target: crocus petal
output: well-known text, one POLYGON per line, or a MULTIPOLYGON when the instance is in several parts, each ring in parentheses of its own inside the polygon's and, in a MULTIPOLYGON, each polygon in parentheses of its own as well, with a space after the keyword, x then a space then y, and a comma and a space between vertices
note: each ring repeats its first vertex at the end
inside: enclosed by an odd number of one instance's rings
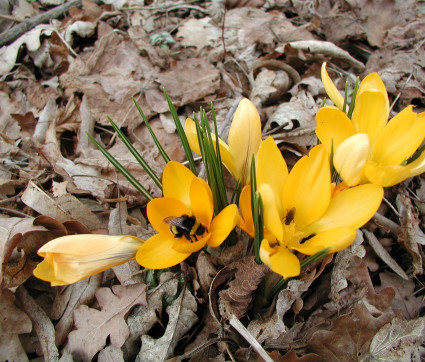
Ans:
POLYGON ((163 181, 163 191, 164 197, 171 197, 179 200, 183 202, 186 206, 190 208, 190 201, 189 192, 191 183, 195 176, 190 170, 180 163, 175 161, 171 161, 166 164, 164 169, 162 183, 163 181))
POLYGON ((381 133, 377 137, 375 144, 373 146, 373 152, 371 156, 371 160, 379 164, 390 165, 399 165, 412 155, 421 144, 425 137, 425 112, 417 114, 413 111, 413 107, 409 106, 403 110, 390 120, 381 133))
POLYGON ((231 204, 226 207, 216 216, 214 218, 211 223, 210 228, 211 235, 207 243, 210 247, 216 247, 220 245, 227 237, 236 225, 238 218, 238 210, 236 204, 231 204))
POLYGON ((240 102, 235 112, 229 132, 228 139, 229 149, 232 156, 236 172, 244 185, 249 184, 250 169, 251 159, 253 154, 257 154, 261 140, 261 122, 260 117, 256 108, 252 102, 245 98, 240 101, 240 102))
POLYGON ((367 134, 359 133, 348 138, 336 149, 333 160, 334 166, 340 176, 348 186, 353 186, 358 184, 361 182, 363 175, 363 169, 367 161, 369 153, 369 138, 367 134))
POLYGON ((176 199, 169 197, 164 197, 162 198, 157 198, 150 201, 147 206, 147 215, 150 222, 153 227, 157 232, 162 233, 167 233, 171 234, 170 230, 169 217, 179 217, 183 215, 187 215, 192 216, 191 210, 184 204, 180 201, 176 199))
POLYGON ((45 259, 40 263, 36 267, 33 272, 34 276, 42 280, 47 281, 51 283, 51 286, 57 286, 69 284, 66 281, 58 279, 55 274, 53 266, 53 260, 49 261, 45 259))
POLYGON ((256 179, 258 185, 265 183, 269 185, 274 195, 276 206, 280 214, 284 213, 281 199, 282 197, 282 190, 288 176, 288 172, 286 163, 279 149, 275 143, 272 137, 268 137, 265 141, 261 142, 260 148, 258 152, 257 161, 256 179))
POLYGON ((265 264, 269 266, 273 271, 281 275, 285 278, 294 277, 300 275, 300 263, 297 257, 292 253, 284 246, 278 246, 271 248, 268 241, 265 238, 260 245, 260 256, 265 264))
POLYGON ((136 255, 137 262, 142 266, 149 269, 161 269, 171 267, 181 262, 191 255, 191 253, 182 253, 177 251, 172 247, 175 242, 175 238, 167 234, 156 234, 150 238, 141 246, 136 255))
MULTIPOLYGON (((199 145, 195 122, 191 119, 187 117, 185 127, 185 133, 189 143, 191 150, 195 152, 200 155, 201 153, 199 145)), ((222 162, 228 170, 233 176, 236 180, 238 178, 232 156, 229 151, 229 147, 223 140, 219 138, 219 144, 220 154, 222 162)), ((214 146, 216 145, 215 139, 217 138, 213 133, 211 134, 214 146)))
POLYGON ((321 250, 326 248, 331 247, 330 253, 337 252, 347 247, 354 241, 356 234, 355 229, 347 228, 336 228, 319 233, 308 240, 302 244, 293 246, 291 248, 300 252, 306 255, 313 255, 321 250))
POLYGON ((181 253, 193 253, 198 251, 204 247, 209 239, 211 235, 212 234, 208 234, 196 241, 190 241, 183 237, 179 239, 175 239, 175 241, 173 245, 173 249, 181 253))
POLYGON ((282 223, 281 219, 286 215, 284 214, 280 215, 276 206, 275 197, 270 185, 262 183, 257 189, 261 196, 263 204, 264 216, 264 226, 268 229, 270 233, 274 235, 279 241, 283 241, 283 232, 282 223))
POLYGON ((364 225, 374 215, 381 203, 383 195, 383 188, 373 184, 366 184, 347 189, 335 195, 332 199, 325 213, 320 219, 306 227, 302 232, 306 235, 317 234, 324 231, 337 228, 344 227, 356 229, 364 225))
POLYGON ((70 235, 61 237, 53 240, 43 246, 38 252, 40 256, 44 257, 44 261, 40 263, 34 271, 34 275, 43 280, 50 281, 53 285, 62 285, 74 283, 85 278, 126 262, 134 258, 138 249, 143 245, 143 240, 132 236, 114 236, 91 234, 86 235, 70 235))
POLYGON ((329 160, 327 154, 326 149, 324 145, 318 145, 311 150, 309 157, 305 156, 298 161, 292 169, 289 175, 283 191, 283 198, 287 211, 295 209, 294 220, 298 228, 302 228, 319 218, 326 210, 330 201, 332 188, 331 187, 331 180, 329 160))
POLYGON ((195 217, 200 221, 202 225, 208 229, 210 225, 211 220, 213 216, 213 205, 209 196, 208 192, 209 188, 203 180, 199 178, 194 178, 191 184, 190 191, 190 199, 192 212, 195 217))
POLYGON ((135 237, 122 235, 120 236, 93 234, 79 234, 77 235, 68 235, 57 238, 47 243, 38 250, 38 254, 43 257, 49 253, 65 253, 69 255, 81 256, 94 254, 113 249, 119 246, 120 242, 125 241, 128 237, 133 239, 134 238, 142 242, 142 240, 135 237))
POLYGON ((343 97, 331 79, 326 69, 326 63, 325 61, 322 65, 321 70, 321 78, 326 92, 329 97, 334 103, 342 112, 343 109, 344 99, 343 97))
POLYGON ((254 228, 252 212, 251 201, 251 186, 247 184, 242 190, 239 199, 239 206, 242 217, 238 219, 238 227, 248 233, 251 238, 255 237, 254 236, 254 228))
POLYGON ((425 152, 422 152, 420 156, 414 161, 404 167, 409 171, 410 177, 412 177, 418 175, 424 172, 425 172, 425 152))
POLYGON ((364 174, 370 182, 380 186, 387 187, 392 186, 403 181, 408 178, 413 176, 410 165, 406 166, 396 165, 380 165, 375 163, 371 161, 368 161, 364 168, 364 174))
POLYGON ((353 125, 351 121, 344 112, 340 111, 338 108, 331 106, 327 106, 320 109, 319 110, 316 116, 317 127, 316 128, 316 134, 319 139, 326 147, 329 155, 333 151, 335 151, 343 141, 356 133, 353 125))
POLYGON ((368 133, 370 142, 374 143, 376 137, 383 129, 387 123, 389 112, 389 104, 388 97, 385 86, 377 73, 373 73, 368 75, 367 75, 361 83, 357 95, 354 110, 352 116, 352 121, 355 128, 358 133, 368 133))

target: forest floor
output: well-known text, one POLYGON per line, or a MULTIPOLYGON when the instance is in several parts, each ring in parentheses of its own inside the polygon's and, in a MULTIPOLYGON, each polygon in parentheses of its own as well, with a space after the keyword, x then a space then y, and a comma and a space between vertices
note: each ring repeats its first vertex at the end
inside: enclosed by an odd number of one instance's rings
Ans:
POLYGON ((115 121, 159 176, 165 165, 131 97, 137 101, 172 160, 186 161, 162 88, 167 91, 183 122, 203 107, 210 118, 212 102, 219 125, 227 126, 241 97, 249 98, 257 107, 263 123, 263 134, 272 134, 290 167, 316 143, 315 116, 326 95, 320 77, 321 64, 327 61, 329 74, 340 89, 377 71, 387 87, 393 116, 412 103, 417 113, 425 110, 425 5, 424 1, 360 0, 227 0, 197 1, 137 0, 69 1, 73 7, 61 0, 3 1, 0 10, 0 154, 0 229, 1 290, 0 361, 46 360, 153 361, 171 360, 210 361, 259 361, 258 349, 264 350, 273 361, 420 361, 425 354, 425 292, 424 259, 425 178, 421 175, 385 190, 385 200, 375 217, 359 233, 353 246, 308 267, 269 303, 265 303, 255 285, 237 301, 244 305, 239 320, 248 332, 248 342, 241 334, 244 327, 231 325, 216 307, 225 291, 236 298, 245 282, 259 273, 251 257, 241 258, 247 253, 244 234, 234 246, 192 255, 184 264, 159 273, 145 272, 134 260, 66 287, 52 287, 31 274, 41 259, 36 253, 41 246, 58 236, 77 233, 128 234, 147 239, 153 232, 146 219, 146 200, 103 156, 87 137, 88 132, 127 168, 155 198, 162 194, 113 131, 107 117, 115 121))

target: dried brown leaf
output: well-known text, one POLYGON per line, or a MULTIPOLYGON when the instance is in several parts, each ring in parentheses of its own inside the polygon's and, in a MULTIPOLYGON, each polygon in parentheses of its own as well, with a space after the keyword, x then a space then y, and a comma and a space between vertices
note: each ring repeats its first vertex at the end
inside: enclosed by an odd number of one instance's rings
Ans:
POLYGON ((125 349, 127 350, 128 358, 133 360, 139 352, 137 348, 137 344, 140 340, 141 336, 147 333, 158 320, 157 313, 161 313, 163 308, 162 304, 163 298, 166 295, 172 297, 176 295, 178 288, 178 281, 172 272, 163 272, 160 277, 160 283, 158 287, 150 291, 149 292, 147 298, 147 305, 139 305, 134 308, 127 319, 127 323, 129 328, 130 334, 125 343, 125 349))
POLYGON ((0 295, 0 313, 2 321, 0 324, 0 349, 3 360, 14 361, 23 361, 27 360, 27 356, 23 348, 19 339, 20 334, 32 332, 32 324, 30 318, 18 308, 14 305, 15 297, 12 292, 8 290, 4 290, 0 295))
POLYGON ((408 276, 404 271, 385 249, 373 233, 363 229, 363 233, 369 243, 369 244, 375 252, 389 267, 401 277, 406 280, 410 280, 408 276))
POLYGON ((17 288, 16 293, 17 303, 23 311, 25 311, 30 318, 32 322, 40 343, 43 354, 45 360, 54 362, 59 360, 59 353, 55 343, 55 331, 51 321, 44 311, 29 294, 23 285, 22 285, 17 288))
POLYGON ((102 279, 102 274, 100 273, 80 281, 74 284, 67 286, 63 292, 56 295, 50 314, 52 319, 60 321, 55 325, 56 335, 56 344, 59 346, 63 344, 67 336, 72 330, 74 324, 73 313, 78 306, 91 303, 94 299, 96 290, 100 287, 102 279))
POLYGON ((347 314, 339 317, 334 321, 330 331, 322 330, 316 331, 308 343, 308 351, 315 353, 320 356, 322 360, 331 361, 355 361, 368 354, 371 341, 373 337, 379 329, 391 320, 391 315, 385 314, 377 318, 372 315, 362 302, 354 307, 352 315, 347 314))
POLYGON ((425 317, 420 318, 408 321, 398 318, 393 319, 391 322, 383 326, 375 335, 372 340, 369 351, 370 355, 370 360, 410 361, 421 361, 425 355, 425 349, 423 345, 425 338, 425 317))
POLYGON ((74 313, 75 325, 77 329, 71 332, 68 336, 68 342, 65 349, 75 357, 86 361, 90 361, 96 353, 102 349, 105 345, 108 335, 112 345, 116 347, 121 347, 124 343, 129 334, 129 329, 124 319, 129 311, 136 305, 141 304, 146 306, 146 297, 147 287, 143 284, 132 284, 127 286, 116 285, 112 286, 112 290, 108 288, 101 288, 96 291, 96 297, 100 306, 100 310, 90 308, 84 305, 79 306, 74 313))
POLYGON ((219 292, 220 302, 220 310, 222 318, 230 319, 230 317, 233 313, 239 320, 247 311, 252 301, 252 294, 257 288, 259 284, 269 270, 269 269, 265 264, 256 264, 254 257, 246 257, 229 265, 228 268, 236 270, 234 277, 235 279, 229 282, 228 288, 219 292))
POLYGON ((184 288, 178 298, 166 309, 169 319, 164 335, 158 339, 155 339, 147 335, 142 336, 142 347, 136 359, 136 362, 153 362, 165 360, 173 355, 173 352, 179 341, 190 328, 197 322, 198 318, 195 313, 197 310, 197 304, 196 300, 189 290, 184 288))
POLYGON ((394 310, 402 310, 404 317, 408 320, 417 318, 421 309, 425 306, 425 299, 421 296, 416 296, 414 292, 415 286, 413 279, 405 280, 393 273, 385 272, 379 274, 381 282, 381 286, 376 287, 377 292, 390 287, 395 290, 395 296, 392 302, 392 306, 394 310))
POLYGON ((419 226, 420 222, 415 212, 410 198, 407 194, 405 189, 397 194, 396 203, 400 216, 401 233, 398 237, 398 240, 402 241, 407 250, 412 257, 412 274, 414 275, 423 273, 423 257, 419 245, 425 245, 425 235, 419 226))

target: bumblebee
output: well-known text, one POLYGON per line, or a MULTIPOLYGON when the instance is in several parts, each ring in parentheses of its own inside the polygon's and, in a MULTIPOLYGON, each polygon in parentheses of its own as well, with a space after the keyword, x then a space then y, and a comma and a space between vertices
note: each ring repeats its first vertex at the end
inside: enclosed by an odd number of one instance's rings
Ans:
POLYGON ((191 216, 184 214, 179 217, 173 217, 173 216, 165 218, 163 221, 170 225, 170 232, 177 238, 181 238, 183 235, 187 240, 192 241, 198 241, 198 236, 202 236, 205 233, 206 229, 194 216, 191 216))

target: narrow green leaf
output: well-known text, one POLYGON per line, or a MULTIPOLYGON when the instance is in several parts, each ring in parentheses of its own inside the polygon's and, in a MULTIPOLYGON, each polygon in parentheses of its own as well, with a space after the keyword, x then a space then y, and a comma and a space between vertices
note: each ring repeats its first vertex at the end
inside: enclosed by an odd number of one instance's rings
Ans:
POLYGON ((137 150, 134 147, 125 135, 121 130, 109 116, 107 118, 118 135, 128 149, 150 177, 161 190, 162 192, 162 184, 160 180, 152 169, 147 163, 137 150))
POLYGON ((153 199, 152 195, 135 179, 133 175, 126 170, 106 149, 94 139, 91 135, 87 133, 88 136, 91 140, 102 153, 109 162, 134 186, 140 193, 146 197, 149 201, 153 199))
POLYGON ((354 111, 355 103, 356 98, 360 83, 359 78, 357 76, 354 88, 351 96, 351 100, 348 112, 347 114, 348 118, 350 118, 351 119, 353 111, 354 111))
POLYGON ((344 100, 343 107, 342 109, 344 113, 346 112, 346 108, 348 100, 348 89, 349 89, 348 85, 348 81, 346 81, 345 86, 344 100))
POLYGON ((170 162, 170 158, 169 157, 157 138, 150 125, 140 106, 133 96, 132 99, 142 118, 151 135, 151 136, 155 143, 159 151, 165 162, 166 163, 170 162))
POLYGON ((195 164, 190 146, 185 133, 178 116, 174 106, 165 89, 163 89, 163 91, 166 97, 170 111, 174 121, 178 135, 179 136, 189 164, 190 168, 195 175, 197 175, 195 164))

